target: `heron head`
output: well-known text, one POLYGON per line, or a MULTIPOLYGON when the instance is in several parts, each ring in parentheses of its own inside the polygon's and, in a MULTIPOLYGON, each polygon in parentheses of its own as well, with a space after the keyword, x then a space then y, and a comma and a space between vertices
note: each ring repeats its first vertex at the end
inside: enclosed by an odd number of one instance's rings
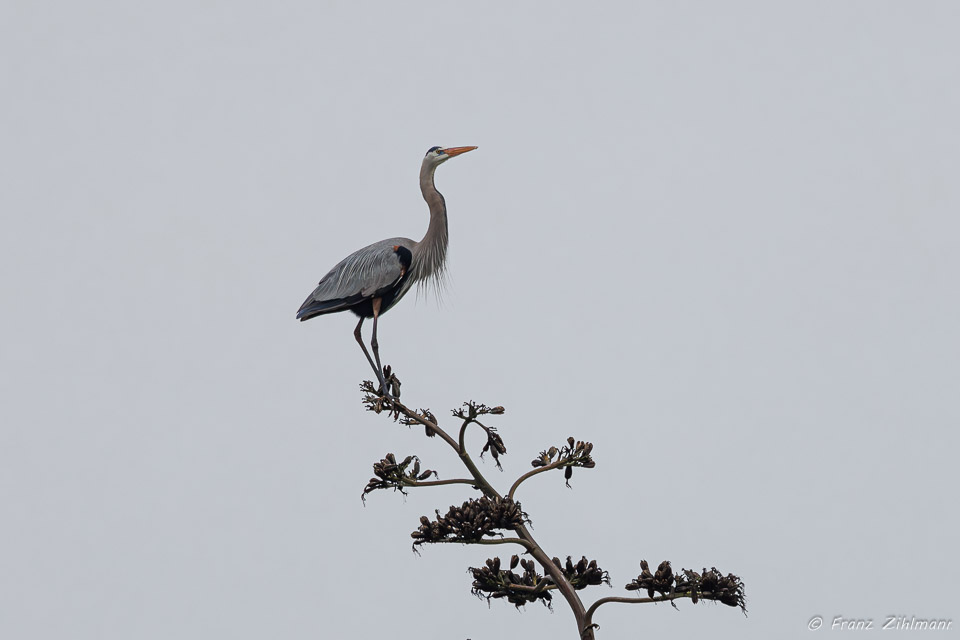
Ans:
POLYGON ((429 149, 425 157, 425 162, 435 166, 441 164, 451 158, 456 156, 473 150, 477 148, 476 146, 470 146, 447 148, 443 148, 438 146, 434 146, 429 149))

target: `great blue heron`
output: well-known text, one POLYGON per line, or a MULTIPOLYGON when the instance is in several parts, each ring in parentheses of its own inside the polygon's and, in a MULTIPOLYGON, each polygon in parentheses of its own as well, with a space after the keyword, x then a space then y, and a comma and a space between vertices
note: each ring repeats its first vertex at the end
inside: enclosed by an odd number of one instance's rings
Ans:
POLYGON ((448 239, 447 211, 444 198, 434 185, 434 174, 437 167, 449 159, 478 147, 472 146, 447 148, 435 147, 429 149, 422 163, 420 173, 420 185, 423 196, 429 207, 430 219, 427 231, 420 243, 400 237, 383 240, 358 250, 333 267, 320 281, 318 286, 298 310, 297 317, 301 322, 320 315, 348 310, 361 317, 353 333, 370 365, 376 373, 384 393, 389 394, 380 360, 377 333, 378 317, 394 306, 407 292, 414 283, 433 279, 438 285, 443 277, 448 239), (361 330, 364 319, 371 317, 373 321, 371 345, 374 355, 372 359, 362 339, 361 330))

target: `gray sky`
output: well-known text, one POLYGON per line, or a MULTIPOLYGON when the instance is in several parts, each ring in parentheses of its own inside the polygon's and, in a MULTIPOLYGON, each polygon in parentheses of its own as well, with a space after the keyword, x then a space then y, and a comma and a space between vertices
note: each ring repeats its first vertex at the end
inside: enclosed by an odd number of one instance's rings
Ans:
POLYGON ((481 147, 439 169, 436 180, 450 207, 450 287, 442 303, 409 295, 381 324, 382 353, 401 375, 405 401, 445 416, 467 398, 508 407, 496 422, 509 448, 504 474, 483 466, 501 488, 526 469, 537 452, 571 435, 594 442, 597 469, 575 473, 573 491, 557 476, 538 477, 518 493, 548 554, 596 557, 616 586, 585 591, 585 600, 621 593, 642 560, 738 573, 746 581, 750 618, 719 605, 606 606, 598 612, 601 639, 708 632, 737 638, 806 637, 811 616, 958 618, 954 584, 960 364, 960 221, 960 46, 956 3, 822 2, 499 3, 194 2, 14 2, 0 7, 0 209, 0 280, 4 299, 0 418, 0 638, 286 638, 412 636, 430 638, 573 637, 571 613, 484 603, 470 596, 466 567, 483 563, 491 548, 445 546, 409 552, 418 517, 467 497, 457 487, 359 499, 373 462, 387 452, 418 454, 445 478, 462 474, 442 444, 362 410, 356 384, 371 374, 351 335, 355 320, 344 314, 297 324, 294 311, 329 267, 360 246, 397 234, 420 239, 428 218, 416 184, 421 157, 431 145, 481 147))

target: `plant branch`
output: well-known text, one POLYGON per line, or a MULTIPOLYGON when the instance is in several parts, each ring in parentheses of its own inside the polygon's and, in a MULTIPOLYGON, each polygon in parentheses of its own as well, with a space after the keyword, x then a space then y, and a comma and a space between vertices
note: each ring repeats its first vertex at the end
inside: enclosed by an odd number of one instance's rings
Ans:
POLYGON ((526 473, 516 480, 511 487, 508 493, 508 498, 513 499, 515 492, 521 483, 537 474, 559 468, 570 462, 564 459, 561 459, 544 467, 540 467, 526 473))
POLYGON ((456 441, 445 431, 434 422, 428 420, 416 412, 407 407, 396 399, 391 399, 394 410, 398 411, 408 418, 422 425, 439 436, 450 445, 453 449, 459 453, 460 449, 456 441))
POLYGON ((421 487, 432 486, 436 486, 458 484, 464 484, 474 486, 478 485, 475 479, 453 479, 429 481, 403 481, 405 486, 421 487))
MULTIPOLYGON (((522 525, 516 529, 520 537, 528 541, 531 546, 529 551, 552 579, 570 607, 575 616, 579 629, 585 629, 584 607, 582 602, 573 587, 564 575, 561 569, 555 565, 532 536, 526 526, 522 525)), ((592 629, 588 634, 582 636, 586 639, 593 639, 592 629)))
POLYGON ((459 444, 459 449, 461 453, 466 451, 465 446, 465 436, 466 430, 473 420, 466 418, 463 422, 459 430, 458 440, 459 444))
POLYGON ((489 497, 494 498, 501 498, 501 496, 482 474, 467 452, 465 444, 465 436, 466 430, 470 423, 475 421, 470 419, 465 419, 459 431, 459 442, 457 448, 458 454, 464 464, 476 481, 482 492, 489 497))
POLYGON ((431 540, 430 544, 472 544, 489 545, 512 544, 516 544, 523 547, 531 552, 533 546, 529 541, 519 538, 493 538, 491 539, 477 539, 473 540, 453 539, 445 539, 431 540))
MULTIPOLYGON (((658 602, 671 601, 683 598, 692 598, 693 594, 689 592, 678 592, 658 596, 635 598, 614 596, 601 598, 592 604, 586 612, 585 619, 585 632, 587 627, 599 626, 593 624, 592 618, 597 609, 604 604, 614 602, 618 603, 637 604, 654 603, 658 602)), ((698 599, 708 600, 713 599, 715 594, 708 592, 703 592, 698 595, 698 599)))
POLYGON ((557 585, 544 580, 534 587, 529 587, 525 585, 511 585, 509 589, 521 592, 525 592, 534 595, 546 591, 559 589, 557 585))

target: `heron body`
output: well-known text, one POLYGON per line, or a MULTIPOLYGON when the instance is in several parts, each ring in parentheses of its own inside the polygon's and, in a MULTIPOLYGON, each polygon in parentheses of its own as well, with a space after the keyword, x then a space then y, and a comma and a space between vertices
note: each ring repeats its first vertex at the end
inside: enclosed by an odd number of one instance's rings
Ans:
POLYGON ((361 318, 353 334, 376 372, 384 393, 388 393, 379 356, 377 337, 377 318, 394 306, 416 282, 422 284, 432 279, 439 285, 444 272, 448 237, 446 202, 434 185, 434 172, 439 165, 451 158, 477 148, 463 147, 450 148, 432 147, 427 153, 421 166, 420 181, 421 190, 430 212, 430 222, 426 233, 420 242, 400 237, 383 240, 354 252, 331 269, 301 306, 296 317, 302 321, 321 315, 349 310, 361 318), (374 318, 371 343, 376 361, 370 357, 361 337, 361 328, 365 318, 374 318))
POLYGON ((320 315, 348 310, 363 318, 373 318, 373 299, 381 299, 380 316, 397 303, 413 285, 410 268, 416 243, 408 238, 391 238, 368 246, 353 253, 331 269, 303 304, 297 314, 297 318, 304 321, 320 315))

